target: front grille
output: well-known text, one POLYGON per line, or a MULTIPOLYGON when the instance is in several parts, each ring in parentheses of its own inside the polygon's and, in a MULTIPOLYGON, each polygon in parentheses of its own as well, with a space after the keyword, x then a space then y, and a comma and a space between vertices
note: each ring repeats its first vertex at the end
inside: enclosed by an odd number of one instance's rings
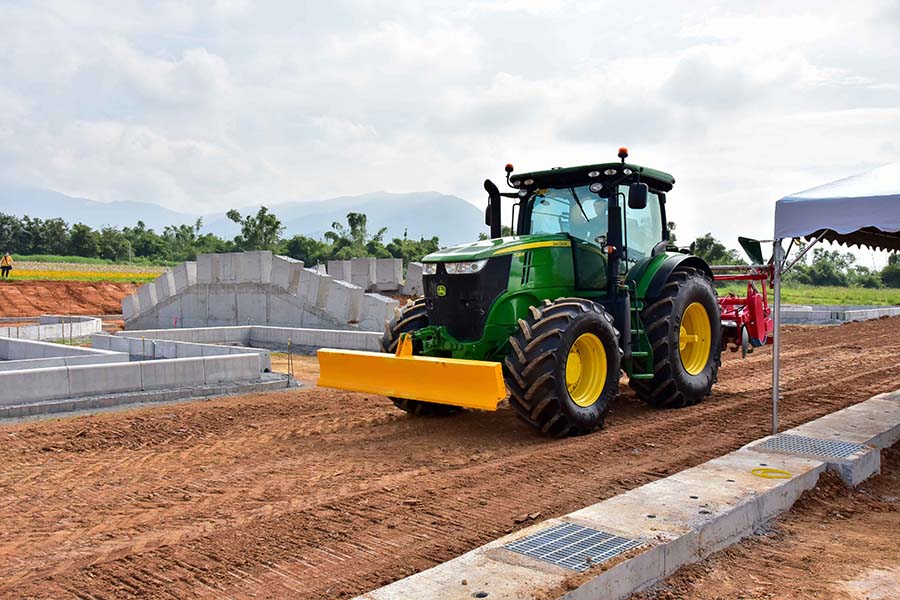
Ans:
POLYGON ((430 325, 444 326, 453 337, 461 341, 472 341, 480 338, 491 306, 498 296, 508 288, 509 275, 512 255, 490 258, 484 268, 476 274, 448 275, 442 263, 438 263, 436 275, 423 276, 426 304, 430 325), (439 286, 443 286, 446 294, 440 297, 437 293, 439 286))

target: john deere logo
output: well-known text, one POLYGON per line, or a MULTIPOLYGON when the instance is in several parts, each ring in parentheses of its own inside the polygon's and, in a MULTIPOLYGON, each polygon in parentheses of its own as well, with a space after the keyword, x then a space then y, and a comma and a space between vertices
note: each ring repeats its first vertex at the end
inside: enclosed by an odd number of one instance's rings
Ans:
POLYGON ((438 285, 436 289, 436 292, 439 297, 443 297, 446 296, 447 291, 445 286, 443 285, 438 285))

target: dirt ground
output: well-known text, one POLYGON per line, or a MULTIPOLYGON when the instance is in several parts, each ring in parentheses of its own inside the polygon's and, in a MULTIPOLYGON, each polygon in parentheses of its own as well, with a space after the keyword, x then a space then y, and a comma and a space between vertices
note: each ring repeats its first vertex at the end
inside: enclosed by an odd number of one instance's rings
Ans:
POLYGON ((847 489, 835 475, 827 474, 815 489, 805 494, 790 511, 774 522, 762 533, 714 555, 700 563, 686 567, 648 592, 634 595, 631 600, 759 600, 776 598, 854 600, 898 600, 900 594, 900 445, 882 453, 882 474, 864 483, 856 490, 847 489))
MULTIPOLYGON (((440 563, 532 521, 562 514, 721 455, 769 432, 770 353, 763 349, 744 361, 728 352, 713 396, 700 405, 677 411, 650 411, 623 387, 604 432, 563 440, 544 440, 518 421, 507 407, 492 413, 467 412, 448 419, 410 419, 383 398, 312 388, 2 426, 0 436, 0 597, 76 598, 345 598, 440 563)), ((900 317, 834 327, 789 328, 785 334, 782 423, 787 428, 900 386, 900 317)), ((313 379, 316 364, 304 358, 304 378, 313 379)), ((769 576, 782 566, 775 558, 769 576)))
POLYGON ((137 288, 134 284, 116 283, 65 281, 0 281, 0 317, 18 317, 39 316, 43 314, 86 315, 95 315, 118 314, 122 312, 121 305, 122 298, 135 292, 137 288))

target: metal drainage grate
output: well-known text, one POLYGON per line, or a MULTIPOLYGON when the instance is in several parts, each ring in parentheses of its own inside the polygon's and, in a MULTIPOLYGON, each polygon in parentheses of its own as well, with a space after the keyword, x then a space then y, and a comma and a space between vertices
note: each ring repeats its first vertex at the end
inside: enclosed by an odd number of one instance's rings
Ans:
POLYGON ((826 440, 787 434, 780 434, 758 445, 757 448, 805 455, 821 458, 844 459, 866 447, 860 444, 835 440, 826 440))
POLYGON ((507 549, 543 561, 577 571, 585 571, 591 566, 603 562, 641 545, 641 541, 617 536, 601 531, 571 523, 562 523, 503 546, 507 549))

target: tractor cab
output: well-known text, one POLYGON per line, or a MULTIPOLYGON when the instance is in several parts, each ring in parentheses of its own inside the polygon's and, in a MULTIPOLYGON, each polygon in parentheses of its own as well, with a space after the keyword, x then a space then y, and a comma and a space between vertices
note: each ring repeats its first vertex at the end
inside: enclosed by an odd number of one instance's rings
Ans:
MULTIPOLYGON (((501 194, 508 197, 513 196, 518 200, 514 207, 515 230, 518 236, 560 234, 572 237, 576 251, 584 254, 583 260, 594 263, 590 255, 620 259, 623 273, 642 260, 650 258, 665 251, 669 236, 666 226, 665 209, 666 192, 672 189, 674 178, 665 172, 625 163, 628 150, 621 148, 619 154, 622 163, 606 163, 517 174, 507 171, 507 184, 518 190, 515 194, 501 194)), ((489 198, 488 226, 493 220, 492 210, 498 214, 499 203, 489 198)), ((489 195, 496 186, 486 183, 489 195)))

